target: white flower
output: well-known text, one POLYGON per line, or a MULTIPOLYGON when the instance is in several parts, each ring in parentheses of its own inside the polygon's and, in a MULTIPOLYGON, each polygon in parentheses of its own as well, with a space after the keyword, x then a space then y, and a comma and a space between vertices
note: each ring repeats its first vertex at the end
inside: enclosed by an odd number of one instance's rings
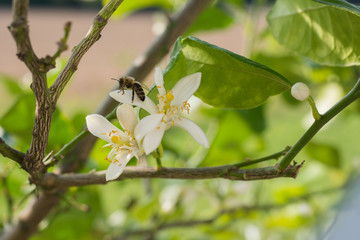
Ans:
POLYGON ((296 99, 300 101, 304 101, 305 100, 309 97, 310 93, 310 90, 307 85, 301 82, 297 82, 299 83, 294 84, 291 89, 291 95, 296 99))
POLYGON ((109 122, 105 117, 97 114, 88 115, 86 118, 87 127, 90 133, 108 142, 109 143, 103 146, 112 148, 108 154, 107 158, 111 163, 108 168, 106 174, 106 181, 112 180, 118 178, 131 158, 135 156, 139 161, 145 158, 144 152, 139 143, 134 137, 135 126, 139 122, 132 106, 128 104, 123 104, 117 108, 117 117, 124 131, 122 131, 109 122))
POLYGON ((131 103, 144 109, 151 114, 143 118, 138 124, 135 129, 135 138, 139 141, 143 140, 143 145, 145 153, 148 154, 155 150, 159 146, 165 131, 172 126, 177 126, 184 129, 200 144, 207 148, 210 147, 206 136, 199 126, 190 120, 181 116, 181 113, 189 114, 190 105, 187 100, 196 92, 200 85, 201 77, 200 72, 189 75, 179 80, 173 88, 172 90, 167 91, 164 87, 163 75, 161 69, 157 67, 155 70, 155 83, 159 93, 157 96, 158 104, 154 104, 152 100, 146 96, 144 102, 137 98, 135 98, 133 103, 131 98, 132 94, 131 90, 126 90, 124 94, 118 91, 114 91, 110 93, 111 97, 120 102, 127 103, 131 103))

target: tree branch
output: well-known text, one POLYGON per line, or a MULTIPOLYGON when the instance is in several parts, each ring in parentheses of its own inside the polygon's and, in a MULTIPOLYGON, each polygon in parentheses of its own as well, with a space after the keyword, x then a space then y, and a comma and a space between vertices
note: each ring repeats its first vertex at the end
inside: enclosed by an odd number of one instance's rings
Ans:
POLYGON ((25 153, 18 151, 12 148, 8 145, 5 142, 1 137, 0 140, 0 154, 3 155, 3 156, 13 160, 21 165, 23 164, 24 156, 25 158, 25 153))
POLYGON ((17 55, 26 65, 32 74, 32 81, 31 88, 34 93, 36 101, 36 109, 33 133, 33 135, 30 147, 24 159, 22 167, 27 170, 30 174, 36 178, 43 169, 43 165, 41 161, 44 156, 51 119, 51 115, 48 110, 52 107, 49 101, 47 87, 46 76, 45 72, 41 72, 39 67, 40 63, 32 48, 29 36, 29 28, 27 19, 28 11, 28 0, 13 0, 13 19, 9 29, 17 45, 17 55))
MULTIPOLYGON (((269 167, 249 169, 241 169, 233 165, 227 165, 215 167, 191 168, 160 168, 162 169, 152 168, 126 167, 125 170, 116 181, 120 181, 132 178, 152 178, 185 179, 205 179, 222 178, 232 180, 241 180, 246 181, 267 179, 283 177, 287 177, 296 178, 299 170, 303 165, 303 162, 302 164, 289 166, 288 168, 280 172, 274 167, 269 167)), ((45 188, 64 187, 79 186, 83 186, 97 184, 105 184, 109 183, 105 179, 105 174, 104 170, 99 172, 82 174, 66 174, 58 175, 49 173, 45 174, 42 183, 45 188)))
MULTIPOLYGON (((146 52, 143 56, 143 61, 136 62, 130 69, 127 74, 135 77, 139 80, 144 78, 154 67, 157 62, 166 54, 171 45, 175 42, 176 38, 184 32, 189 25, 193 22, 200 12, 204 10, 213 0, 192 0, 187 4, 185 8, 175 15, 171 25, 146 52)), ((105 19, 107 20, 113 12, 109 13, 109 9, 115 9, 115 5, 119 5, 121 1, 110 0, 106 6, 101 10, 95 20, 94 24, 90 30, 86 38, 75 48, 73 53, 65 67, 56 80, 50 89, 51 101, 55 103, 66 84, 70 79, 72 75, 76 70, 80 59, 87 50, 100 36, 100 32, 106 23, 105 19), (90 41, 89 36, 97 37, 97 39, 90 41)), ((21 218, 20 222, 11 228, 2 236, 1 240, 8 240, 12 239, 17 240, 27 239, 35 232, 39 223, 59 202, 59 198, 57 194, 51 194, 47 195, 43 193, 35 202, 29 205, 25 215, 21 218), (39 210, 39 206, 43 207, 39 210)), ((96 140, 93 136, 88 136, 80 141, 75 148, 70 152, 66 149, 67 154, 64 159, 69 160, 62 167, 61 172, 76 171, 82 166, 82 162, 87 158, 96 140)), ((100 114, 105 115, 111 111, 118 104, 108 98, 99 110, 100 114)))
POLYGON ((276 167, 280 171, 285 170, 294 158, 301 150, 315 135, 323 126, 338 114, 349 105, 353 102, 360 98, 360 77, 355 85, 349 93, 331 108, 324 114, 322 115, 320 119, 314 121, 314 122, 311 126, 305 133, 287 153, 279 162, 276 167))

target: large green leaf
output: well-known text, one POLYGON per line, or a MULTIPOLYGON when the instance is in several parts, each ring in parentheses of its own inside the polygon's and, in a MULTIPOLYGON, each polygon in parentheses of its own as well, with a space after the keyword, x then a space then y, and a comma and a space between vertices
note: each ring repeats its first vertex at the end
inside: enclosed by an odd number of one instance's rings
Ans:
POLYGON ((301 55, 308 57, 318 63, 328 65, 341 66, 360 65, 360 11, 358 7, 349 3, 340 0, 322 1, 315 2, 310 0, 278 0, 268 15, 268 20, 272 34, 276 38, 278 42, 301 55))
POLYGON ((165 71, 165 88, 171 89, 181 77, 197 72, 202 72, 202 77, 201 84, 195 95, 204 101, 204 102, 216 107, 245 109, 255 107, 260 105, 269 97, 280 93, 288 89, 291 85, 283 76, 265 66, 246 58, 193 37, 187 37, 183 39, 178 39, 171 54, 171 59, 165 71))

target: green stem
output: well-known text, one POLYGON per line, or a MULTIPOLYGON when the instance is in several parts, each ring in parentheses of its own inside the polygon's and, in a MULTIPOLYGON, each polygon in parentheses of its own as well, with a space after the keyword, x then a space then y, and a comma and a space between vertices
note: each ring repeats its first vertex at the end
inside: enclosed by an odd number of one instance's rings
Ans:
POLYGON ((249 160, 235 164, 231 165, 231 168, 235 167, 239 168, 242 167, 256 164, 262 162, 274 159, 278 159, 282 156, 288 152, 291 147, 289 146, 288 146, 284 149, 276 153, 272 154, 271 155, 260 158, 259 159, 249 160))
POLYGON ((281 171, 285 169, 299 152, 315 135, 322 127, 334 117, 338 114, 349 105, 356 100, 360 98, 360 80, 359 78, 352 90, 343 98, 324 114, 322 115, 320 119, 315 120, 311 126, 305 133, 280 161, 277 165, 277 169, 281 171))
POLYGON ((161 161, 161 159, 160 158, 156 158, 157 168, 159 170, 163 168, 161 161))
POLYGON ((321 118, 321 114, 318 112, 315 102, 311 96, 309 96, 308 99, 307 99, 310 105, 312 110, 312 114, 315 120, 319 120, 321 118))

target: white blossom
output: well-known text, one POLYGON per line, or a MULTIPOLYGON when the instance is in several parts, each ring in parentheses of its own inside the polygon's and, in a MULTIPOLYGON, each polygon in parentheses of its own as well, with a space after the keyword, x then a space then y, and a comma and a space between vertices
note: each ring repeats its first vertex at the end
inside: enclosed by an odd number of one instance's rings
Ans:
POLYGON ((144 109, 151 114, 142 119, 135 128, 135 138, 143 142, 143 147, 146 154, 148 154, 155 150, 160 144, 165 131, 174 125, 184 129, 200 144, 207 148, 210 147, 206 136, 199 126, 187 118, 182 117, 182 114, 188 114, 190 108, 189 99, 196 91, 199 88, 201 80, 201 74, 200 72, 189 75, 179 80, 171 90, 165 90, 164 85, 163 75, 160 68, 155 68, 155 84, 158 90, 158 96, 157 94, 158 103, 156 104, 149 98, 147 96, 143 102, 139 98, 135 98, 133 102, 131 98, 132 94, 130 90, 126 90, 124 94, 117 91, 110 92, 111 97, 120 102, 127 103, 131 103, 144 109))
POLYGON ((144 152, 141 146, 134 136, 135 126, 137 125, 138 121, 137 117, 132 106, 128 104, 123 104, 117 108, 116 115, 124 131, 121 130, 108 121, 105 117, 97 114, 88 115, 86 118, 87 127, 90 133, 108 142, 109 143, 103 146, 111 148, 107 158, 111 163, 108 168, 106 174, 106 179, 107 181, 115 179, 119 177, 123 171, 125 167, 132 157, 136 157, 140 161, 144 160, 145 157, 144 152))

